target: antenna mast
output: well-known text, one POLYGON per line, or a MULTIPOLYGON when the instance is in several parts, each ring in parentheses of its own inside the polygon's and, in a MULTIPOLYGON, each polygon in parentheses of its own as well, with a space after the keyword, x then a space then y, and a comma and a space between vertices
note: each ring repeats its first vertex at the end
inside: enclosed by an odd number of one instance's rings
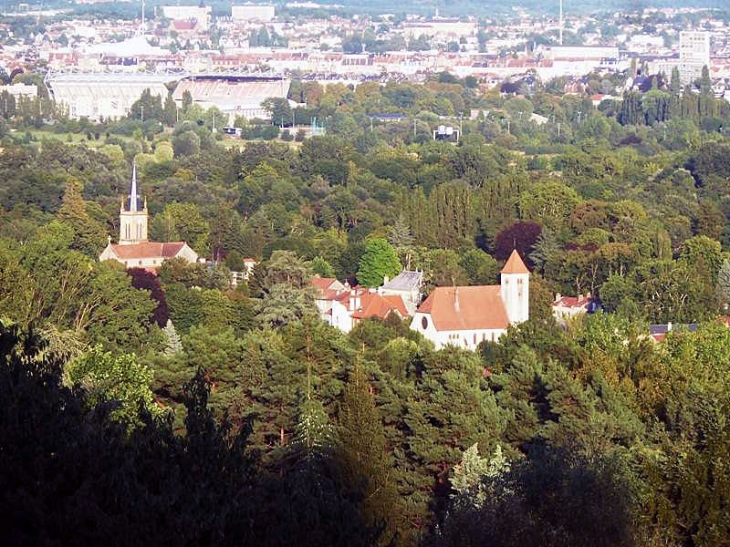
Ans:
POLYGON ((559 0, 559 43, 562 47, 563 43, 563 0, 559 0))
POLYGON ((143 37, 145 33, 145 0, 142 0, 142 5, 141 26, 141 30, 143 37))

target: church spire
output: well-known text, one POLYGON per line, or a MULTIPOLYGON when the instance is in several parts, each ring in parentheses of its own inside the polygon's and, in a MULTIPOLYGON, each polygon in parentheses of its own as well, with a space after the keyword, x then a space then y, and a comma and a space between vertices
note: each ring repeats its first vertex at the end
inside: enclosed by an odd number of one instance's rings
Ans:
POLYGON ((138 195, 137 190, 136 169, 136 165, 137 164, 133 163, 133 168, 131 186, 129 200, 129 212, 138 212, 138 195))
POLYGON ((147 242, 147 234, 148 214, 146 200, 144 202, 144 208, 140 207, 140 199, 138 193, 136 170, 136 164, 133 164, 132 178, 128 200, 128 206, 125 211, 123 203, 120 212, 120 231, 119 244, 126 245, 147 242))

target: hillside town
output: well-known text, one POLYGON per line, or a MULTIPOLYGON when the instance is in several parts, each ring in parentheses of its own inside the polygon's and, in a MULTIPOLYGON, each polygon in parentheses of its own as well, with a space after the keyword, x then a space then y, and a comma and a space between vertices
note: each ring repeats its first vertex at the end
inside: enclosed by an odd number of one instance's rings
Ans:
POLYGON ((553 0, 456 0, 244 2, 240 0, 15 0, 0 3, 0 506, 3 545, 76 546, 196 545, 229 547, 717 547, 730 545, 730 11, 724 0, 553 0))

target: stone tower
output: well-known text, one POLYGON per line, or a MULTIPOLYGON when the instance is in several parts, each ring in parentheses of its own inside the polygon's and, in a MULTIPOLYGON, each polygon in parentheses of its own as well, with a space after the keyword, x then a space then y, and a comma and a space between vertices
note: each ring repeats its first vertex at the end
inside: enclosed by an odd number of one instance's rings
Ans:
POLYGON ((136 165, 133 165, 133 169, 130 192, 125 209, 125 203, 123 202, 120 209, 120 226, 119 245, 128 245, 147 242, 148 238, 148 213, 146 199, 142 208, 139 207, 139 199, 137 187, 136 172, 136 165))
POLYGON ((529 320, 529 279, 530 273, 517 251, 513 250, 503 269, 501 270, 500 283, 500 294, 505 307, 510 324, 517 324, 529 320))

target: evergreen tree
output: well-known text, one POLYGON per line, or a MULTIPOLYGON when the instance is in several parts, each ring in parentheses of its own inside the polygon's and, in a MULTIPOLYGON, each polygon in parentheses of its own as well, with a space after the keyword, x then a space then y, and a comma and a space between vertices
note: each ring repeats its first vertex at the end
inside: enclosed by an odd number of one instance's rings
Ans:
POLYGON ((383 529, 378 545, 391 545, 399 527, 401 517, 398 497, 395 485, 393 463, 387 448, 382 422, 374 401, 367 378, 360 368, 356 366, 345 389, 343 401, 339 416, 338 438, 339 442, 338 457, 343 484, 362 498, 360 510, 366 525, 374 529, 383 529))
POLYGON ((74 229, 74 237, 72 248, 80 251, 92 258, 96 258, 103 247, 105 240, 105 230, 103 226, 89 215, 87 211, 87 206, 82 196, 83 186, 77 179, 70 179, 66 184, 61 207, 58 213, 58 219, 74 229))
POLYGON ((165 99, 163 110, 164 124, 170 127, 174 127, 178 121, 177 106, 171 94, 169 94, 165 99))
POLYGON ((166 325, 162 330, 166 337, 166 344, 164 352, 167 356, 172 356, 183 351, 183 347, 181 339, 176 330, 172 321, 168 318, 166 325))
POLYGON ((730 259, 725 259, 720 267, 717 278, 717 287, 721 305, 726 313, 730 307, 730 259))
POLYGON ((680 96, 682 89, 679 71, 677 67, 673 67, 671 74, 670 88, 672 93, 676 96, 680 96))

